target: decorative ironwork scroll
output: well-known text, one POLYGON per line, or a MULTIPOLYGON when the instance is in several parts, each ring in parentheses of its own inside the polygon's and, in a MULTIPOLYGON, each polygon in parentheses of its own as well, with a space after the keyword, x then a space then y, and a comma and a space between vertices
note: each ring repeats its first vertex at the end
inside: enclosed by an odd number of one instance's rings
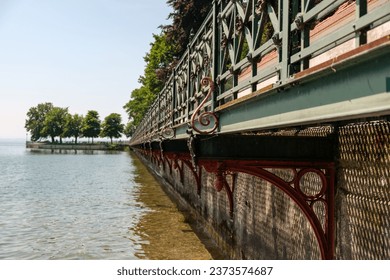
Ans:
POLYGON ((190 121, 190 128, 199 133, 200 134, 210 134, 214 132, 218 127, 218 119, 215 113, 206 111, 199 113, 207 101, 215 90, 214 83, 210 77, 204 77, 201 82, 202 86, 205 87, 209 86, 209 89, 206 95, 202 101, 196 109, 193 114, 190 121), (214 123, 213 127, 206 129, 213 121, 214 123), (201 127, 197 127, 198 123, 201 127))

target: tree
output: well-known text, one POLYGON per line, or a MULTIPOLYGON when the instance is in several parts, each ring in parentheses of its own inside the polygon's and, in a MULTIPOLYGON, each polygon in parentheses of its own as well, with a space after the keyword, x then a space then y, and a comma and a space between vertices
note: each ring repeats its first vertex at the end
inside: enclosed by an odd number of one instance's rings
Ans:
POLYGON ((149 107, 155 98, 155 95, 151 92, 145 87, 144 86, 140 88, 133 90, 131 94, 131 100, 126 103, 123 107, 128 114, 129 118, 129 120, 131 120, 136 127, 142 119, 146 112, 149 107))
POLYGON ((92 144, 94 138, 99 136, 101 129, 101 123, 99 119, 99 115, 97 111, 93 110, 91 110, 87 112, 87 114, 83 120, 82 131, 82 133, 85 137, 92 138, 92 144))
POLYGON ((62 143, 62 137, 65 127, 67 116, 69 115, 68 110, 68 108, 53 107, 46 115, 43 124, 42 132, 46 137, 50 136, 52 141, 52 143, 54 143, 54 139, 59 136, 60 138, 60 143, 62 143))
POLYGON ((101 131, 100 136, 105 137, 109 137, 111 141, 111 145, 113 142, 113 138, 117 138, 121 137, 121 132, 122 134, 124 130, 124 126, 122 123, 122 119, 120 115, 121 114, 113 113, 105 117, 105 118, 102 124, 102 128, 101 131))
POLYGON ((172 18, 172 24, 163 26, 164 31, 167 35, 167 39, 171 46, 176 46, 176 56, 181 57, 186 50, 187 46, 190 41, 192 35, 196 33, 210 11, 212 7, 212 1, 208 0, 167 0, 167 4, 172 7, 174 11, 168 15, 171 20, 172 18))
POLYGON ((170 64, 173 58, 173 51, 171 46, 167 43, 165 34, 154 35, 155 42, 151 44, 151 48, 148 54, 144 58, 146 65, 144 72, 144 75, 139 78, 139 82, 143 85, 141 87, 132 91, 130 101, 124 105, 123 109, 125 109, 134 125, 138 125, 149 107, 155 99, 158 94, 163 88, 167 78, 171 72, 170 64))
POLYGON ((133 134, 135 130, 136 127, 134 125, 132 121, 129 121, 126 125, 124 129, 124 132, 123 132, 127 138, 130 138, 133 134))
POLYGON ((83 120, 83 116, 78 114, 74 114, 74 115, 69 114, 66 119, 65 128, 63 133, 63 137, 74 137, 75 139, 75 144, 77 144, 77 142, 78 138, 82 136, 83 120))
POLYGON ((174 50, 175 46, 168 43, 166 34, 162 34, 158 35, 153 34, 154 41, 151 45, 151 48, 144 58, 145 63, 146 61, 146 66, 144 70, 144 75, 140 77, 139 82, 144 86, 151 92, 156 95, 162 90, 166 82, 172 71, 173 67, 172 63, 174 59, 174 50))
POLYGON ((30 133, 32 142, 33 141, 37 141, 42 138, 46 138, 48 136, 43 133, 44 122, 47 114, 47 113, 51 111, 53 108, 53 104, 51 103, 40 103, 35 107, 31 107, 27 113, 27 118, 25 122, 25 126, 26 130, 30 133))

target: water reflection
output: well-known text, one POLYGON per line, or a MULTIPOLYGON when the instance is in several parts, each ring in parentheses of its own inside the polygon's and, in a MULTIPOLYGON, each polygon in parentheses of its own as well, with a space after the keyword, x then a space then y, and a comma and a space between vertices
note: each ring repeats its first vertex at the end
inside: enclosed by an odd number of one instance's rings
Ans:
POLYGON ((212 259, 211 255, 193 231, 189 224, 185 222, 185 218, 178 210, 174 203, 169 199, 153 176, 150 175, 145 166, 141 163, 137 157, 131 154, 135 168, 135 176, 134 180, 139 187, 136 195, 139 206, 143 206, 149 209, 140 219, 137 225, 129 230, 134 232, 141 238, 138 240, 131 240, 138 245, 140 250, 134 253, 139 258, 144 259, 175 260, 173 259, 190 260, 203 260, 212 259))

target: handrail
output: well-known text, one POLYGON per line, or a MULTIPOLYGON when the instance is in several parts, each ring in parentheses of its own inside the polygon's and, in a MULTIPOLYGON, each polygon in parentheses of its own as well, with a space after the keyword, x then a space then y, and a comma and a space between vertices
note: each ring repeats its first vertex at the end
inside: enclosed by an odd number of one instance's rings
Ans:
MULTIPOLYGON (((248 93, 256 91, 264 87, 281 87, 294 81, 294 75, 321 62, 322 56, 331 56, 330 50, 351 42, 356 48, 369 42, 370 30, 390 20, 390 0, 357 0, 353 2, 346 0, 324 0, 316 4, 314 0, 214 0, 212 9, 199 29, 162 90, 138 126, 130 141, 130 145, 140 144, 175 136, 175 129, 184 126, 191 126, 190 122, 195 113, 204 112, 214 113, 219 107, 248 93), (208 99, 202 100, 209 88, 201 86, 205 78, 211 80, 216 87, 208 99)), ((218 133, 217 129, 212 133, 218 133)))

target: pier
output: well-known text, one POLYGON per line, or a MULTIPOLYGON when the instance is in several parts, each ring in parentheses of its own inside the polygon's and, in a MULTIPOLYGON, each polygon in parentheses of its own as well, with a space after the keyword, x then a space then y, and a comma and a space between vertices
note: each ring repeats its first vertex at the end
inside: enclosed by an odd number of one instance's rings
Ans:
POLYGON ((60 144, 56 143, 36 142, 26 142, 26 148, 33 150, 39 150, 43 151, 47 150, 51 150, 78 151, 76 150, 85 151, 108 151, 113 150, 122 151, 126 149, 129 145, 127 141, 122 141, 124 142, 119 142, 112 145, 109 142, 105 143, 99 143, 93 144, 81 143, 77 144, 73 143, 68 143, 60 144))
POLYGON ((213 9, 190 43, 187 50, 131 139, 130 146, 146 164, 204 226, 205 230, 232 259, 390 259, 390 135, 390 1, 384 0, 334 1, 250 0, 214 1, 213 9), (267 37, 266 28, 272 35, 267 37))

